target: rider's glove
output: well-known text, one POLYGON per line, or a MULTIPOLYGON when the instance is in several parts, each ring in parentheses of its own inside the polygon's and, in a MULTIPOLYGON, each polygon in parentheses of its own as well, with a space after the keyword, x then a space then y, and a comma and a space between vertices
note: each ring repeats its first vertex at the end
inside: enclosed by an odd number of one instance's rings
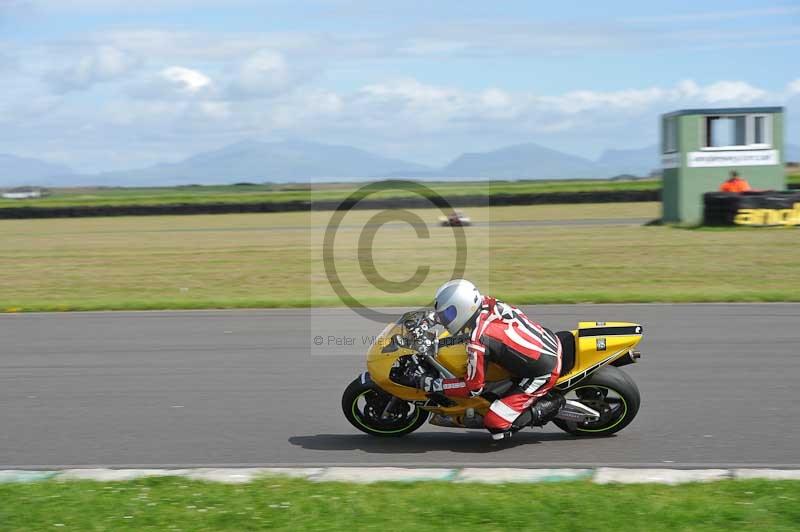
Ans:
POLYGON ((439 393, 443 391, 443 383, 441 378, 438 378, 426 375, 419 378, 417 387, 420 388, 429 393, 439 393))
POLYGON ((398 371, 391 379, 399 384, 424 390, 429 393, 438 392, 442 392, 442 381, 434 375, 428 373, 422 365, 416 355, 413 355, 408 359, 405 371, 398 371))
POLYGON ((442 379, 435 374, 429 373, 424 366, 420 364, 415 355, 414 360, 416 362, 415 377, 416 382, 415 387, 423 390, 428 393, 442 392, 443 386, 442 379))
POLYGON ((412 355, 409 357, 402 357, 393 363, 393 368, 390 374, 390 378, 395 382, 402 385, 414 388, 419 388, 421 379, 425 374, 416 355, 412 355))

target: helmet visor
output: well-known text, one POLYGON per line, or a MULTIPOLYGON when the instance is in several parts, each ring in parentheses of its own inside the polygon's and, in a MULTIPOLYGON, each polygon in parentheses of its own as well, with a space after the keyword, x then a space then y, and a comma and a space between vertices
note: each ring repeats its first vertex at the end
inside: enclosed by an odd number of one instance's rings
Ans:
POLYGON ((456 318, 458 313, 456 307, 451 305, 444 309, 436 312, 437 321, 446 327, 456 318))

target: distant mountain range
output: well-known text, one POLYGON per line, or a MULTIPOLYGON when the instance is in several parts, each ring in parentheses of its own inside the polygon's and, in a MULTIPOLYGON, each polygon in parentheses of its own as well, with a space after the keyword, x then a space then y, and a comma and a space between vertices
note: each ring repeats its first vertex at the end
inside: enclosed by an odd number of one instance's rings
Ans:
POLYGON ((511 146, 488 152, 463 154, 439 171, 439 175, 446 177, 456 177, 460 176, 482 178, 513 179, 526 179, 607 177, 598 174, 598 168, 592 161, 576 156, 567 154, 532 143, 511 146))
POLYGON ((28 185, 37 185, 52 184, 54 178, 72 176, 73 172, 70 168, 64 165, 51 163, 31 158, 0 154, 0 186, 9 187, 28 185))
POLYGON ((175 164, 164 164, 142 169, 100 174, 96 176, 101 183, 108 184, 124 182, 145 185, 172 184, 213 184, 241 182, 288 181, 332 181, 347 178, 368 178, 392 172, 412 173, 430 170, 422 165, 380 156, 353 147, 294 141, 266 143, 251 141, 246 141, 230 145, 219 150, 198 154, 175 164))
MULTIPOLYGON (((216 150, 195 155, 174 164, 161 164, 141 169, 86 175, 75 174, 69 167, 28 158, 0 154, 0 187, 27 185, 56 186, 87 185, 120 186, 144 186, 233 183, 238 182, 278 182, 309 181, 320 182, 392 177, 451 180, 460 179, 552 179, 607 178, 623 174, 645 176, 660 166, 658 148, 654 145, 636 149, 607 150, 596 161, 568 154, 533 143, 520 144, 486 152, 462 154, 444 167, 434 168, 411 162, 385 157, 352 147, 299 141, 271 142, 244 141, 216 150)), ((787 160, 800 161, 800 145, 786 145, 787 160)))
POLYGON ((629 174, 639 176, 647 175, 652 171, 661 168, 660 153, 657 145, 651 145, 643 148, 622 150, 607 150, 597 159, 596 163, 606 174, 610 175, 629 174))

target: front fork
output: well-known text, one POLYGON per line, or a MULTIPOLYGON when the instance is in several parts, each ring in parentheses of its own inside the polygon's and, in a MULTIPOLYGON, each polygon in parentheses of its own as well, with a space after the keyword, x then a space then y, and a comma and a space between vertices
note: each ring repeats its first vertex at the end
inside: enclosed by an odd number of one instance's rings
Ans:
POLYGON ((384 409, 381 415, 381 420, 386 420, 388 419, 393 408, 403 401, 393 395, 392 397, 384 409))

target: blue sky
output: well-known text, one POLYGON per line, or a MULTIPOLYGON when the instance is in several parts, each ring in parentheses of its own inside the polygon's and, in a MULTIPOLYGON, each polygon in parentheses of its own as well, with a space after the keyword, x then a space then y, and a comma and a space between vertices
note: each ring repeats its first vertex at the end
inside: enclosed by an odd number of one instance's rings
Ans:
POLYGON ((68 164, 80 171, 119 169, 170 161, 244 139, 277 140, 288 138, 350 144, 391 156, 438 165, 465 151, 483 151, 514 143, 533 142, 592 158, 609 148, 634 148, 656 143, 658 114, 680 108, 771 104, 787 106, 789 141, 800 142, 800 2, 623 2, 437 1, 426 7, 413 2, 265 0, 0 0, 0 147, 0 152, 32 156, 68 164))

